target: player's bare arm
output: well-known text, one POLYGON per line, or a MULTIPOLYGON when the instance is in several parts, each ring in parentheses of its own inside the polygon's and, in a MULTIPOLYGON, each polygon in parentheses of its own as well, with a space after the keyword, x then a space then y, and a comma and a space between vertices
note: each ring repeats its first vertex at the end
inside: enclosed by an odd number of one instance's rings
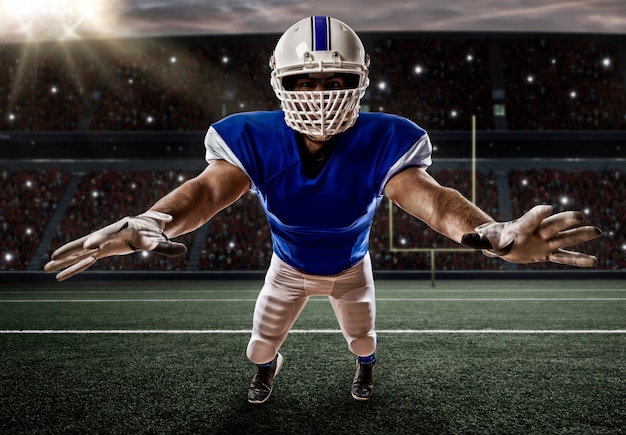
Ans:
POLYGON ((454 190, 440 185, 421 168, 409 168, 390 179, 386 187, 385 194, 400 207, 412 215, 422 220, 432 228, 467 247, 482 250, 486 256, 497 257, 515 263, 551 262, 580 267, 593 267, 597 261, 595 256, 564 249, 600 237, 603 233, 595 226, 580 226, 584 220, 583 213, 576 211, 568 211, 552 214, 553 210, 551 205, 537 205, 518 219, 508 222, 497 222, 454 190))
POLYGON ((60 247, 52 255, 51 261, 45 265, 44 270, 48 272, 59 272, 56 280, 63 281, 90 267, 99 259, 110 256, 129 254, 140 250, 144 250, 167 256, 183 255, 187 249, 183 244, 170 240, 170 238, 195 230, 221 210, 234 202, 249 189, 250 184, 246 174, 238 168, 227 162, 219 160, 212 163, 198 176, 188 181, 158 201, 151 209, 139 215, 126 217, 112 224, 60 247))
POLYGON ((397 205, 408 213, 424 222, 436 231, 461 244, 463 235, 474 231, 476 227, 487 222, 493 222, 492 218, 461 195, 457 190, 441 185, 423 169, 416 167, 410 167, 397 174, 388 181, 385 190, 386 195, 397 205))
POLYGON ((154 204, 150 210, 172 215, 172 220, 166 223, 163 232, 171 238, 193 231, 209 220, 220 211, 233 203, 249 190, 250 184, 248 177, 241 169, 223 160, 213 162, 198 176, 186 182, 154 204))

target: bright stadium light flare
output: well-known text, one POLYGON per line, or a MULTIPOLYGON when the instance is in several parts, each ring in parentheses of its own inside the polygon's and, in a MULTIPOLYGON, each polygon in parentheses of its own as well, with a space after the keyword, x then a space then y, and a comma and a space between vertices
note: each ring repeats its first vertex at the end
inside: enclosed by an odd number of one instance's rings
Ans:
POLYGON ((65 40, 98 37, 104 36, 110 33, 116 14, 116 5, 121 0, 0 0, 0 36, 5 40, 25 42, 49 40, 65 40))

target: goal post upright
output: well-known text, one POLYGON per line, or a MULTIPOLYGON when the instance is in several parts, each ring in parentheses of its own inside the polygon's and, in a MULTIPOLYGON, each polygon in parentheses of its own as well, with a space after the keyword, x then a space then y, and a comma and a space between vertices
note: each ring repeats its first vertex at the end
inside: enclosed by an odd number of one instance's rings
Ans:
MULTIPOLYGON (((389 207, 388 214, 389 224, 388 222, 389 232, 389 252, 395 252, 430 253, 430 264, 431 286, 435 288, 436 284, 435 274, 436 270, 435 265, 435 254, 441 252, 475 252, 475 250, 466 248, 398 248, 394 246, 393 235, 394 230, 393 225, 393 202, 388 198, 389 207)), ((477 204, 476 193, 477 188, 476 153, 476 117, 473 113, 471 117, 471 203, 477 204)))

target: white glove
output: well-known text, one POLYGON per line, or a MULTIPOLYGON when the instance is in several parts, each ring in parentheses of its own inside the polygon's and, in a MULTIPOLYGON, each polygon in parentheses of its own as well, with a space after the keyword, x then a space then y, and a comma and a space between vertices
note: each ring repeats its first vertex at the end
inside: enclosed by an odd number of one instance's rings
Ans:
POLYGON ((62 246, 52 253, 51 260, 44 267, 45 272, 54 272, 65 268, 55 277, 59 281, 63 281, 88 268, 101 258, 116 255, 125 255, 141 250, 151 251, 164 256, 176 256, 184 254, 187 250, 184 244, 170 241, 163 233, 165 223, 173 220, 169 214, 153 211, 148 211, 137 216, 124 218, 119 221, 62 246))
POLYGON ((477 227, 474 233, 465 234, 462 238, 462 245, 474 249, 481 249, 486 256, 493 257, 498 257, 513 263, 532 263, 549 261, 562 264, 581 267, 594 267, 597 260, 594 256, 562 249, 600 237, 602 233, 599 228, 592 226, 572 227, 585 221, 583 213, 574 211, 561 212, 550 216, 553 210, 552 206, 546 205, 537 205, 518 219, 508 222, 496 222, 486 223, 477 227))

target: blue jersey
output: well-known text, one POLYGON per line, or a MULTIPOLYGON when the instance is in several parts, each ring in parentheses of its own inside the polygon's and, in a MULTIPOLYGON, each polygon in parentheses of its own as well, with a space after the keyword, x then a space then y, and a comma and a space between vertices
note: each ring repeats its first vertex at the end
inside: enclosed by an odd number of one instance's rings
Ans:
POLYGON ((354 126, 338 136, 335 147, 317 176, 310 178, 305 174, 294 130, 285 125, 283 111, 251 112, 232 115, 212 125, 206 137, 207 162, 223 158, 241 168, 250 178, 252 189, 257 193, 270 225, 274 253, 282 260, 303 272, 321 275, 336 274, 358 263, 367 253, 369 235, 375 211, 381 200, 385 184, 391 176, 408 166, 428 167, 430 163, 431 144, 425 131, 407 119, 398 116, 380 113, 361 113, 354 126))

